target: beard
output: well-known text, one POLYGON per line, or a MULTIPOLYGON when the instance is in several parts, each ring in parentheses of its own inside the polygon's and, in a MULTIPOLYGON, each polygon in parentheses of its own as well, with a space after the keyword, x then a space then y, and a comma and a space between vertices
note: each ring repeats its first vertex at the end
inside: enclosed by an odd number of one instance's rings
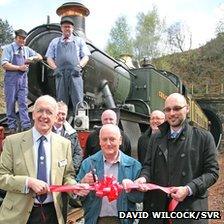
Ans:
POLYGON ((168 119, 168 124, 169 122, 170 126, 176 128, 182 126, 182 125, 184 121, 184 119, 182 118, 178 118, 174 120, 172 119, 168 119))

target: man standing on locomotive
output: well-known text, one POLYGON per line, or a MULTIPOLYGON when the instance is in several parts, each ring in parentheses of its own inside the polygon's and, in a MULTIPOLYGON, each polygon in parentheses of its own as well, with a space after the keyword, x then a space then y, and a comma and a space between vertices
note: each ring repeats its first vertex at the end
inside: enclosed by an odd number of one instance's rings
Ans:
POLYGON ((31 126, 30 119, 28 115, 27 100, 28 90, 28 86, 27 75, 29 67, 29 62, 36 60, 42 60, 42 56, 31 49, 25 45, 25 40, 28 34, 24 30, 20 29, 15 32, 15 41, 10 44, 5 46, 3 50, 1 64, 5 71, 4 80, 4 91, 6 104, 6 108, 8 127, 11 134, 15 133, 17 130, 17 120, 15 110, 15 105, 16 101, 18 102, 20 122, 21 122, 21 127, 22 131, 29 129, 31 126))
POLYGON ((61 18, 61 24, 62 36, 53 39, 50 44, 46 53, 47 61, 49 65, 54 71, 55 80, 56 84, 56 97, 58 101, 64 101, 68 106, 69 102, 69 97, 71 97, 73 108, 74 113, 76 108, 76 104, 83 101, 83 87, 82 70, 89 60, 90 52, 85 42, 82 38, 73 35, 74 27, 74 23, 71 17, 66 16, 61 18))

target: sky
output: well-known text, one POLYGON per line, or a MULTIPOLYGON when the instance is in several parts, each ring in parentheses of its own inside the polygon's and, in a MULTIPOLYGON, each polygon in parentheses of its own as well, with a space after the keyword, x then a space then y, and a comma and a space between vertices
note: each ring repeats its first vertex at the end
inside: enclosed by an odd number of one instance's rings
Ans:
MULTIPOLYGON (((168 1, 162 0, 83 0, 76 0, 82 3, 90 10, 90 14, 86 19, 86 32, 87 38, 91 40, 98 48, 104 49, 108 40, 110 31, 115 22, 119 16, 126 16, 129 24, 132 28, 133 33, 137 21, 136 17, 139 12, 147 13, 150 10, 156 5, 158 12, 160 19, 165 19, 167 27, 168 26, 176 22, 184 23, 189 29, 192 34, 192 47, 195 48, 202 46, 208 41, 215 37, 215 31, 217 23, 220 19, 224 19, 224 1, 220 0, 170 0, 168 1)), ((11 26, 16 30, 21 28, 27 31, 29 31, 35 27, 46 23, 48 14, 50 17, 50 21, 54 23, 59 23, 60 19, 55 10, 64 3, 72 1, 70 0, 37 0, 0 0, 0 18, 8 21, 11 26)))

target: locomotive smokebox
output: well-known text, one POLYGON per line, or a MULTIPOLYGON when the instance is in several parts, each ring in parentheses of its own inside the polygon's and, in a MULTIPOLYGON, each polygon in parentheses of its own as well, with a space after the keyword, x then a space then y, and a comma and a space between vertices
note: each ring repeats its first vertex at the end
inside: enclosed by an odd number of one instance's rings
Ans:
POLYGON ((57 15, 58 15, 62 18, 63 17, 69 17, 73 20, 74 24, 74 27, 75 33, 76 31, 79 36, 85 37, 85 17, 89 15, 89 13, 90 13, 88 8, 82 4, 77 2, 67 2, 69 3, 65 3, 59 7, 56 11, 57 15))

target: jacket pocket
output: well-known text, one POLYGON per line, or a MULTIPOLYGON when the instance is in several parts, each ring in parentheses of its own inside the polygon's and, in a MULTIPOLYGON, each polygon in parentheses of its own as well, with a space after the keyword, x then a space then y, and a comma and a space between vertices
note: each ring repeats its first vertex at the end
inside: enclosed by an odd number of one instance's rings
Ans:
POLYGON ((8 200, 4 200, 2 206, 10 210, 12 210, 13 206, 13 205, 12 201, 8 200))

